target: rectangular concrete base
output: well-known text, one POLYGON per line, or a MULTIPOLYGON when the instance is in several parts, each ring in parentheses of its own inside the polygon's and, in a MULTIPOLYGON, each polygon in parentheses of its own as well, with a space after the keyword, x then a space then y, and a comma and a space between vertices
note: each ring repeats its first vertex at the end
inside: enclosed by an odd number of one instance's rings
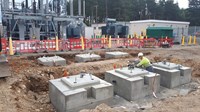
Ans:
POLYGON ((50 80, 49 83, 49 94, 51 102, 55 108, 57 112, 77 112, 82 109, 87 109, 95 106, 100 104, 101 103, 105 103, 111 99, 112 99, 113 95, 113 87, 111 84, 104 81, 96 77, 89 74, 85 74, 84 76, 80 75, 73 76, 60 78, 61 79, 50 80))
POLYGON ((63 58, 58 56, 55 56, 51 57, 46 57, 38 58, 38 63, 46 66, 65 66, 66 64, 66 60, 63 58))
POLYGON ((172 88, 179 86, 183 84, 189 83, 191 80, 191 68, 187 67, 186 67, 172 63, 170 63, 168 62, 167 64, 163 65, 161 61, 159 65, 159 63, 153 64, 154 72, 160 74, 161 76, 161 84, 163 87, 172 88), (161 63, 162 65, 159 68, 159 66, 161 63))
POLYGON ((11 72, 10 71, 8 62, 0 62, 0 79, 2 77, 6 77, 11 76, 11 72))
MULTIPOLYGON (((128 100, 128 101, 132 101, 137 99, 142 98, 151 94, 152 94, 154 90, 156 92, 159 91, 160 85, 160 75, 158 74, 151 73, 146 71, 146 72, 145 76, 143 73, 141 76, 138 76, 137 74, 129 76, 127 75, 122 74, 115 71, 121 70, 119 69, 115 70, 107 71, 105 75, 105 80, 113 84, 114 88, 114 90, 115 94, 116 94, 128 100), (154 89, 153 91, 152 89, 153 87, 154 89)), ((133 69, 132 74, 137 73, 138 73, 138 69, 135 69, 135 72, 133 69)), ((129 70, 126 68, 122 68, 126 70, 127 69, 127 74, 130 74, 130 70, 129 70)))
POLYGON ((94 54, 80 54, 75 56, 75 61, 78 62, 86 62, 99 60, 102 58, 98 55, 94 54))
POLYGON ((7 60, 6 56, 0 55, 0 79, 2 77, 6 77, 11 76, 11 73, 9 68, 10 68, 8 63, 7 60))
POLYGON ((171 88, 172 88, 176 87, 180 85, 180 71, 178 70, 167 70, 162 68, 154 67, 154 72, 160 74, 161 76, 161 81, 160 85, 164 87, 171 88))
POLYGON ((130 54, 123 52, 106 52, 105 54, 105 58, 117 58, 126 57, 130 54))

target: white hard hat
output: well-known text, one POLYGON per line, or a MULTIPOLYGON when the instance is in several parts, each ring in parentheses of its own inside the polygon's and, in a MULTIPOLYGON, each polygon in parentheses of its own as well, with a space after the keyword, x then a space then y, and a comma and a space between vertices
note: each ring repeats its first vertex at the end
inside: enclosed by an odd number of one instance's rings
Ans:
POLYGON ((139 54, 138 52, 138 57, 143 56, 143 53, 141 51, 139 54))

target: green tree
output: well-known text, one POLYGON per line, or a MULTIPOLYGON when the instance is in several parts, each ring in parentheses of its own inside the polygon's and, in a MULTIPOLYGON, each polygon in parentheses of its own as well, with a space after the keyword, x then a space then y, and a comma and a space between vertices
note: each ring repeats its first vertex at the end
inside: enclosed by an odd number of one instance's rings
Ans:
POLYGON ((190 25, 195 25, 196 26, 200 25, 200 0, 189 0, 189 8, 187 10, 187 14, 186 12, 187 16, 187 20, 190 21, 190 25))

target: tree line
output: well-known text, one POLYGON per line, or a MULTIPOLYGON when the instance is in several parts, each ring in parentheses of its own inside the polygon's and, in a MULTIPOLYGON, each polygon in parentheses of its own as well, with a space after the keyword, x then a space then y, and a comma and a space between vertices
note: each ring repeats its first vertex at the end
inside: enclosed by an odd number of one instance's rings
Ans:
MULTIPOLYGON (((115 18, 119 21, 132 21, 137 20, 154 19, 165 20, 184 21, 189 21, 191 26, 200 26, 200 0, 188 0, 189 2, 189 8, 185 9, 180 9, 180 8, 176 2, 175 4, 174 0, 86 0, 86 23, 90 24, 93 23, 101 23, 105 21, 105 18, 115 18)), ((75 9, 75 14, 78 14, 77 5, 74 5, 75 9)), ((74 4, 78 4, 77 3, 78 0, 74 0, 74 4)))

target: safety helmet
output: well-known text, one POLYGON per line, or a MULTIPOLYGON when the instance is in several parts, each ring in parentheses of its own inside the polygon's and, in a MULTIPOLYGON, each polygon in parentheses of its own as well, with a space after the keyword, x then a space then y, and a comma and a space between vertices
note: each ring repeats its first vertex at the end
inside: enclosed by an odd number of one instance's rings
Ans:
POLYGON ((138 57, 143 56, 143 53, 141 51, 139 54, 138 52, 138 57))

